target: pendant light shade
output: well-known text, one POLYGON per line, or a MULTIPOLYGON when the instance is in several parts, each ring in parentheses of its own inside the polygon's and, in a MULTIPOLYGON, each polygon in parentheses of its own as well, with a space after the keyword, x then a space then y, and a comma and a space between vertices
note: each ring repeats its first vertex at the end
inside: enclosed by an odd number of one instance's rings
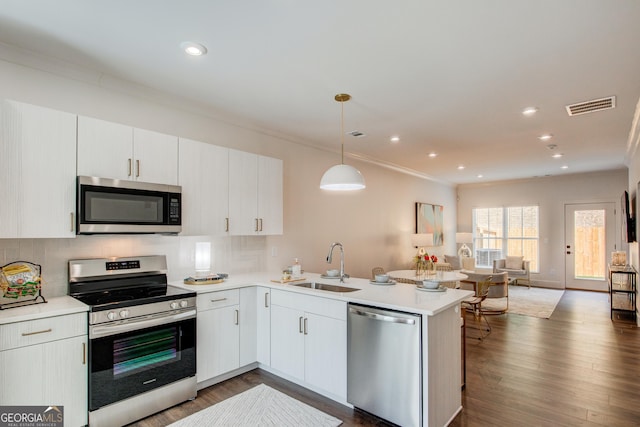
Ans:
POLYGON ((334 99, 342 104, 341 116, 341 164, 333 166, 326 171, 322 177, 320 184, 321 189, 336 191, 347 191, 363 189, 366 187, 363 175, 355 167, 344 164, 344 102, 350 100, 351 96, 347 94, 337 94, 334 99))
POLYGON ((321 180, 320 187, 321 189, 337 191, 345 191, 363 189, 366 187, 363 175, 355 168, 350 165, 340 164, 332 167, 325 172, 321 180))

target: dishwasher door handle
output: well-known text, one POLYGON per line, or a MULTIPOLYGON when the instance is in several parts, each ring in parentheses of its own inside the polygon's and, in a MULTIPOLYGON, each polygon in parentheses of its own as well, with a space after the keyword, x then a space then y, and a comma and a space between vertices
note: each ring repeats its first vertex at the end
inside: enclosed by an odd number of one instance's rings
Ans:
POLYGON ((415 319, 399 317, 391 316, 363 310, 352 307, 349 308, 350 313, 361 316, 366 317, 377 320, 388 322, 412 325, 416 324, 415 319))

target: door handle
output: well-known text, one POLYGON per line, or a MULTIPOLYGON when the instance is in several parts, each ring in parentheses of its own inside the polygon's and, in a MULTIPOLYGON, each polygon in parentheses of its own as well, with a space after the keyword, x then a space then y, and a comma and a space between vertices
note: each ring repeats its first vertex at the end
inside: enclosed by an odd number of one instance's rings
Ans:
POLYGON ((566 252, 567 256, 568 255, 572 253, 569 251, 566 252))
POLYGON ((269 293, 267 292, 265 292, 264 297, 264 307, 267 308, 269 307, 268 302, 269 293))
POLYGON ((233 310, 235 311, 235 325, 238 325, 239 323, 239 310, 235 309, 237 310, 233 310))
POLYGON ((299 333, 303 333, 303 317, 301 317, 303 316, 299 317, 299 333))
POLYGON ((225 218, 225 232, 229 232, 229 218, 227 218, 229 217, 225 218))
POLYGON ((140 175, 140 160, 136 160, 136 177, 139 177, 140 175))
POLYGON ((254 231, 258 232, 259 230, 259 219, 257 218, 255 218, 255 229, 254 231))
POLYGON ((304 318, 304 335, 308 335, 308 319, 306 318, 304 318))
POLYGON ((132 158, 129 158, 128 161, 128 176, 131 177, 132 175, 132 158))
POLYGON ((259 226, 259 231, 263 231, 263 220, 261 217, 259 220, 260 228, 259 226))
POLYGON ((71 225, 70 230, 72 233, 74 230, 74 214, 72 211, 70 214, 71 221, 71 225))

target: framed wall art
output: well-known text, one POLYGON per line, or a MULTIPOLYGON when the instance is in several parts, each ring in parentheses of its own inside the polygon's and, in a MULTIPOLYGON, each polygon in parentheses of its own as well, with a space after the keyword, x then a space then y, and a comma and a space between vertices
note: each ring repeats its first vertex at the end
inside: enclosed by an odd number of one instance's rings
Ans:
POLYGON ((417 202, 416 205, 416 234, 430 233, 433 234, 433 246, 442 246, 444 241, 443 234, 443 206, 417 202))

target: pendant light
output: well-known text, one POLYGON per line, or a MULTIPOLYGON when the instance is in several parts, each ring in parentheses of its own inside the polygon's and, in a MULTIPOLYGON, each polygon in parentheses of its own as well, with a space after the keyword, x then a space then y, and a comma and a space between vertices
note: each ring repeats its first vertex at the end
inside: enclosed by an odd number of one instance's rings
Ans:
POLYGON ((334 99, 341 104, 341 164, 333 166, 325 172, 321 179, 320 188, 333 191, 349 191, 362 189, 366 187, 363 175, 356 168, 344 164, 344 103, 351 99, 350 94, 337 94, 334 99))

